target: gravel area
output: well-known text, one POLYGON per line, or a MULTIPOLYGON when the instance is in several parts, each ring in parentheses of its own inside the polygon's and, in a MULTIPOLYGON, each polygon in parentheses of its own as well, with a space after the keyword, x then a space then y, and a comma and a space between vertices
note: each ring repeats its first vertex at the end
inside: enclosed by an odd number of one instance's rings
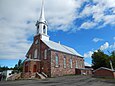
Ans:
POLYGON ((42 80, 38 79, 30 80, 23 80, 9 81, 2 81, 0 82, 0 86, 115 86, 115 79, 107 79, 93 78, 90 76, 83 76, 80 75, 76 76, 66 76, 54 78, 49 78, 42 80))

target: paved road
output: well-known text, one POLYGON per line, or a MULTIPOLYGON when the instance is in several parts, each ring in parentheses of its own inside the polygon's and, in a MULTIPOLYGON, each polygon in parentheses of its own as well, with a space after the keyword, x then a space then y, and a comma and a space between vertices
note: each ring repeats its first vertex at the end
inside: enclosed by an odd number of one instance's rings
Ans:
POLYGON ((112 79, 105 79, 93 78, 89 76, 63 76, 65 77, 50 78, 43 80, 36 80, 38 79, 34 80, 20 80, 14 81, 0 82, 0 86, 115 86, 115 79, 110 80, 112 79))

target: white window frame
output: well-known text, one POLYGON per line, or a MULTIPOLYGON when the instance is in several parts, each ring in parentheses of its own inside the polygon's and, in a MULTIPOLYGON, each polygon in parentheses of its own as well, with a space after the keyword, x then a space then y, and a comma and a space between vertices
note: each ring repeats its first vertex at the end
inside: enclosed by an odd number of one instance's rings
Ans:
POLYGON ((55 57, 55 67, 59 67, 59 58, 57 54, 55 57))
POLYGON ((83 68, 83 62, 81 61, 80 60, 81 64, 81 68, 83 68))
POLYGON ((47 59, 47 49, 45 49, 44 52, 44 59, 47 59))
POLYGON ((34 53, 34 57, 36 60, 38 52, 38 51, 39 50, 35 49, 34 53))
POLYGON ((31 54, 29 54, 29 59, 31 59, 31 54))
POLYGON ((70 68, 74 67, 73 66, 72 62, 73 64, 72 59, 72 57, 70 60, 70 68))
POLYGON ((78 60, 76 60, 76 68, 78 68, 78 60))
POLYGON ((63 63, 65 69, 66 67, 66 56, 64 56, 64 60, 63 63))
POLYGON ((35 44, 38 44, 38 40, 37 41, 36 39, 35 44))

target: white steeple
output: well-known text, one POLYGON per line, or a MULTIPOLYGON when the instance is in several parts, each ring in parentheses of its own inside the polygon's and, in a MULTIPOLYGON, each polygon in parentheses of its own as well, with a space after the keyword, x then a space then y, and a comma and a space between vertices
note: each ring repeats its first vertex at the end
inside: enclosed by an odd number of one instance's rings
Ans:
POLYGON ((37 35, 39 35, 40 33, 42 39, 45 40, 45 39, 48 39, 49 40, 49 36, 47 35, 47 27, 49 26, 47 25, 47 21, 45 20, 45 15, 44 15, 44 0, 42 0, 41 13, 40 13, 40 17, 39 20, 37 21, 36 26, 37 26, 37 35), (44 39, 44 38, 46 38, 44 39))
POLYGON ((44 0, 42 0, 42 5, 41 12, 39 20, 39 22, 45 22, 46 20, 45 21, 44 10, 44 0))

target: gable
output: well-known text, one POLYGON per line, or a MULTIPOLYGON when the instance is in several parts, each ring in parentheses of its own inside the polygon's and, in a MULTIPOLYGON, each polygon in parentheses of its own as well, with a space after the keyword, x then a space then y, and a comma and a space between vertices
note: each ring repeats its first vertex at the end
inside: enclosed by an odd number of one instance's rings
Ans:
POLYGON ((26 54, 26 58, 30 52, 31 52, 33 48, 33 43, 26 54))

